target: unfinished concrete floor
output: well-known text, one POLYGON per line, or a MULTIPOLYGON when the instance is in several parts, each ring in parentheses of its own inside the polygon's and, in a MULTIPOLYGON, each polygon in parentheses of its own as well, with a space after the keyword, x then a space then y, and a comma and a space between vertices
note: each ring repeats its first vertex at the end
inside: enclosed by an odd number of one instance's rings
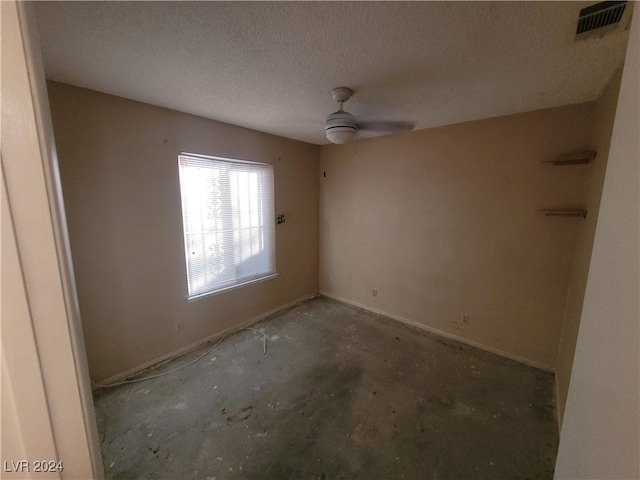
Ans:
MULTIPOLYGON (((263 335, 248 329, 229 337, 199 362, 162 378, 96 391, 95 399, 106 477, 122 479, 401 479, 534 479, 552 478, 558 439, 554 412, 552 375, 488 353, 441 338, 321 296, 253 326, 268 334, 267 353, 263 355, 263 335)), ((211 346, 207 345, 144 375, 157 374, 194 360, 211 346)))

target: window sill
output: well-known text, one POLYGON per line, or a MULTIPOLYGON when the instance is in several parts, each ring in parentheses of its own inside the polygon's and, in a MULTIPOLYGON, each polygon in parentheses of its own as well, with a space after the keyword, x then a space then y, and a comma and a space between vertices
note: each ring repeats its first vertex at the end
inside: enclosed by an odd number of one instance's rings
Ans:
POLYGON ((188 301, 190 302, 217 295, 224 293, 250 285, 270 280, 278 277, 280 275, 277 273, 276 273, 250 280, 242 283, 233 285, 216 290, 211 292, 200 294, 194 296, 188 297, 188 301))

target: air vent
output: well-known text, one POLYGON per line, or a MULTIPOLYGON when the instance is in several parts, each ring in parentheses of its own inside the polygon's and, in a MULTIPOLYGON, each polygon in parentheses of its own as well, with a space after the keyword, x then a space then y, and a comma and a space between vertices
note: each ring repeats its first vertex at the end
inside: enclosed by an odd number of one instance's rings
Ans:
POLYGON ((604 1, 583 9, 580 12, 576 35, 584 34, 610 25, 614 25, 620 22, 623 16, 626 7, 627 1, 604 1))

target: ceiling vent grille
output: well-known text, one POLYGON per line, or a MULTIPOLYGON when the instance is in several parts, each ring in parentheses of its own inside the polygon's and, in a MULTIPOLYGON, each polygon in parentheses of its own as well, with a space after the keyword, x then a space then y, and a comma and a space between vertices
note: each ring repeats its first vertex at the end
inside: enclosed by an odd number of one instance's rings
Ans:
POLYGON ((620 22, 623 16, 627 2, 628 1, 604 1, 583 9, 580 12, 576 35, 584 34, 610 25, 614 25, 620 22))

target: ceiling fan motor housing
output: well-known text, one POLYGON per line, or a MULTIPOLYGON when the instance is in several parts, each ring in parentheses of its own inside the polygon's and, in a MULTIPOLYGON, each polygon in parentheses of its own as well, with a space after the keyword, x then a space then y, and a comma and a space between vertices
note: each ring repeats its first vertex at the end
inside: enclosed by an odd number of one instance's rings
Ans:
POLYGON ((338 111, 328 116, 324 127, 325 128, 326 138, 333 143, 338 144, 343 144, 349 142, 355 137, 357 130, 355 117, 349 113, 344 111, 338 111))

